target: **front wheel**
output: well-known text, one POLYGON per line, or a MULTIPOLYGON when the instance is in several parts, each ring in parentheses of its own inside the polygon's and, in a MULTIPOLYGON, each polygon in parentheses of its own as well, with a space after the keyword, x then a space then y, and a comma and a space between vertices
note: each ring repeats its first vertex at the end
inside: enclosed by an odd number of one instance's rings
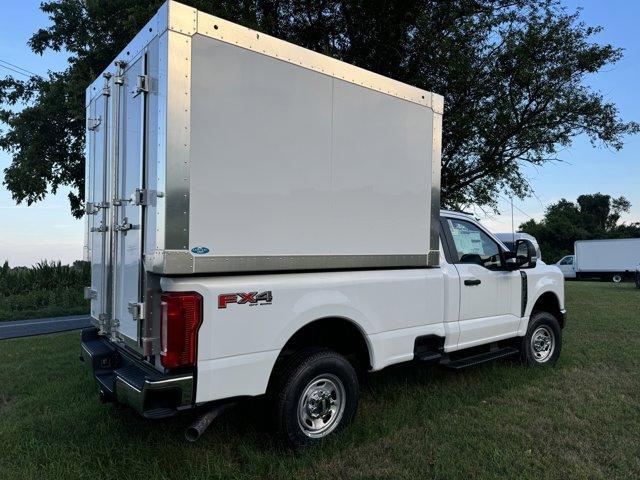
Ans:
POLYGON ((560 354, 562 343, 562 331, 558 321, 551 313, 539 311, 541 312, 534 312, 531 316, 527 333, 522 340, 521 349, 521 358, 522 362, 532 366, 551 365, 555 364, 560 354))
POLYGON ((621 274, 614 274, 612 277, 612 281, 615 283, 619 283, 622 282, 623 278, 621 274))
POLYGON ((352 365, 342 356, 330 350, 313 348, 302 350, 290 358, 277 375, 270 395, 275 414, 275 421, 277 433, 286 443, 295 448, 301 448, 314 445, 330 435, 340 432, 353 421, 357 409, 359 390, 357 375, 352 365))

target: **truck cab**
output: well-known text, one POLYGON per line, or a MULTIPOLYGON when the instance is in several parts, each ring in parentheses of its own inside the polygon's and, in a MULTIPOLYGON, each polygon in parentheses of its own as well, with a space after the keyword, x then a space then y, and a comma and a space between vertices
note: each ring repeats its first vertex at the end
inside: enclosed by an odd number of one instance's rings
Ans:
POLYGON ((576 278, 576 273, 574 261, 576 256, 572 255, 567 255, 562 258, 555 264, 560 270, 565 278, 569 278, 571 279, 576 278))
MULTIPOLYGON (((527 322, 523 320, 527 312, 527 303, 539 296, 537 291, 542 283, 560 299, 563 286, 562 278, 556 270, 536 261, 533 268, 510 269, 506 263, 510 250, 478 222, 468 215, 454 212, 441 211, 441 241, 443 245, 443 254, 442 268, 447 270, 452 277, 457 278, 460 291, 457 296, 459 300, 459 314, 457 320, 457 325, 460 331, 456 349, 462 349, 512 336, 524 335, 527 322), (529 297, 530 284, 535 288, 529 297)), ((521 244, 532 243, 520 239, 521 244)))

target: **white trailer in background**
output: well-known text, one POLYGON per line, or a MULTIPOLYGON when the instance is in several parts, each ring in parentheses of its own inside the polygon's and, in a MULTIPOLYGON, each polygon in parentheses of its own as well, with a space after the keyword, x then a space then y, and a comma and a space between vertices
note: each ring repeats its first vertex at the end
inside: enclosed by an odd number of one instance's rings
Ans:
POLYGON ((575 254, 573 264, 576 278, 598 278, 609 279, 617 283, 626 278, 632 278, 640 262, 640 238, 623 239, 583 240, 575 241, 574 248, 575 254))
POLYGON ((310 445, 343 428, 354 418, 359 394, 357 370, 377 370, 396 363, 414 360, 460 368, 515 354, 529 365, 553 364, 560 353, 564 320, 564 282, 558 269, 536 262, 536 250, 529 240, 518 240, 514 254, 468 215, 440 211, 440 162, 443 98, 173 2, 167 2, 87 91, 87 252, 92 264, 91 286, 87 290, 94 327, 82 332, 82 356, 96 377, 102 397, 132 406, 146 418, 165 417, 200 406, 213 409, 190 429, 189 438, 195 439, 222 407, 243 398, 267 394, 278 432, 293 446, 310 445))

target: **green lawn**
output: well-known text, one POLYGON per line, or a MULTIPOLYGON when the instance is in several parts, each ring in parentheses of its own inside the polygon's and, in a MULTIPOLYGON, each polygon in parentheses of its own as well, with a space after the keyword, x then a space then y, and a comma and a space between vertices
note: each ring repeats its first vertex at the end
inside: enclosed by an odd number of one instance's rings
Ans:
POLYGON ((555 369, 533 369, 505 361, 456 372, 413 365, 397 366, 369 376, 362 388, 362 401, 356 422, 344 435, 312 451, 296 454, 280 448, 267 433, 261 402, 249 402, 221 419, 194 445, 182 439, 189 415, 153 424, 138 418, 128 410, 99 403, 96 386, 78 359, 78 332, 28 339, 0 340, 0 479, 127 479, 298 478, 331 479, 335 478, 444 479, 490 478, 503 479, 640 478, 640 292, 630 284, 584 283, 567 283, 568 325, 564 332, 564 350, 555 369))

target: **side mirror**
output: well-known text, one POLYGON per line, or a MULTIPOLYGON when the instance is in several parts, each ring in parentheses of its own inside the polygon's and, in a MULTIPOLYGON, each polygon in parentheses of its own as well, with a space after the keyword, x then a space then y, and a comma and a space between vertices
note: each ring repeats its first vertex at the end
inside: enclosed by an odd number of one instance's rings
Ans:
POLYGON ((536 249, 534 245, 530 240, 524 239, 520 239, 516 241, 516 258, 515 258, 519 269, 527 268, 535 268, 537 263, 537 253, 536 249))
POLYGON ((537 261, 537 254, 535 246, 531 241, 524 239, 516 240, 515 246, 517 251, 513 252, 509 251, 504 253, 505 265, 507 270, 517 270, 522 269, 535 268, 537 261))

